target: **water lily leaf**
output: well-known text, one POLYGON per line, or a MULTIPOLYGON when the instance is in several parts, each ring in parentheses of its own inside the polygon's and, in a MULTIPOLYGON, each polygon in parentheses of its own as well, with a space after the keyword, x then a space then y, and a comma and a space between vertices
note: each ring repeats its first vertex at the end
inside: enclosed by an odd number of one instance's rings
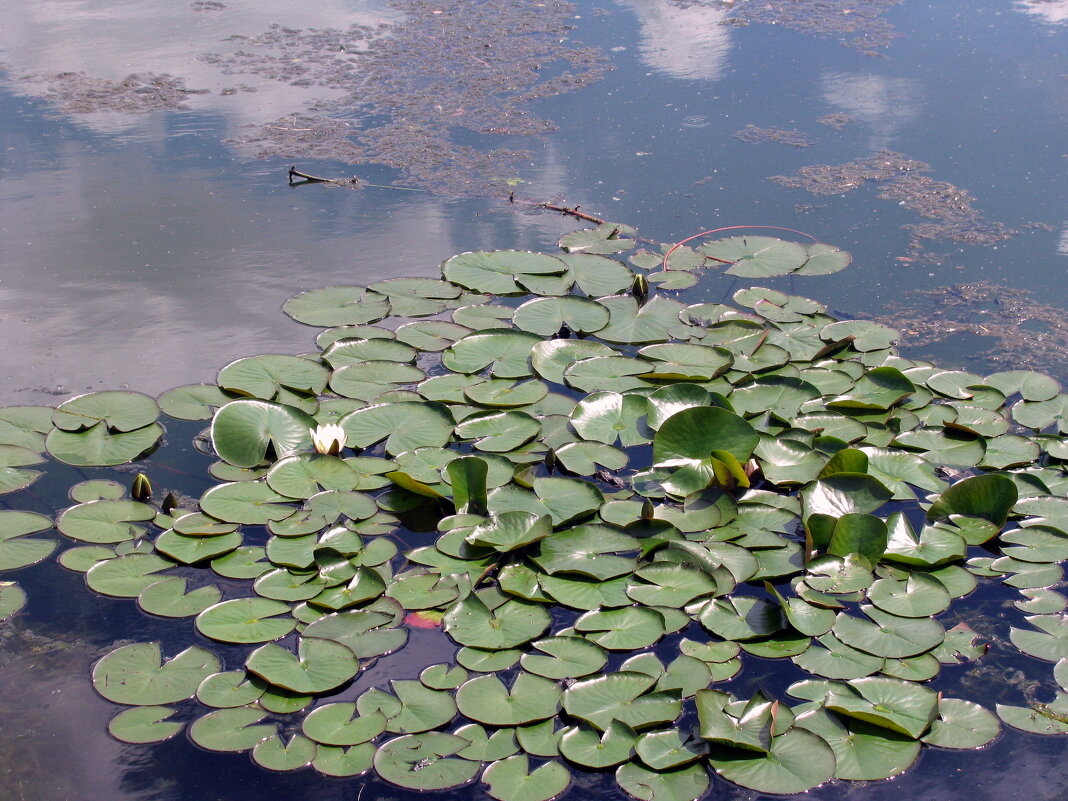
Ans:
POLYGON ((819 736, 833 749, 836 761, 835 778, 860 781, 874 781, 887 779, 902 773, 914 763, 920 752, 921 744, 915 740, 886 730, 858 720, 840 716, 822 709, 817 709, 797 717, 796 725, 819 736))
POLYGON ((418 383, 426 377, 423 371, 412 365, 389 361, 366 361, 345 365, 337 368, 330 375, 330 387, 334 392, 347 398, 353 398, 365 401, 372 401, 387 392, 394 390, 403 385, 418 383))
POLYGON ((459 324, 442 320, 426 320, 406 324, 398 327, 395 333, 397 339, 423 352, 441 352, 463 337, 473 332, 470 328, 459 324))
POLYGON ((559 708, 561 690, 555 682, 542 677, 523 672, 517 678, 510 689, 494 675, 486 675, 469 680, 457 690, 456 701, 460 712, 467 717, 488 725, 511 726, 529 723, 554 716, 559 708))
POLYGON ((372 761, 377 748, 372 743, 365 743, 350 747, 338 747, 319 745, 311 765, 319 772, 327 776, 342 777, 355 776, 369 771, 372 766, 372 761))
POLYGON ((442 447, 452 436, 453 420, 446 407, 437 403, 382 403, 359 409, 342 417, 338 422, 345 430, 348 444, 352 447, 367 448, 385 439, 386 452, 393 455, 423 447, 442 447))
POLYGON ((564 478, 549 477, 534 479, 533 488, 539 500, 549 512, 554 526, 560 526, 587 517, 598 509, 604 502, 604 496, 595 485, 585 480, 564 478))
POLYGON ((605 768, 630 760, 637 737, 630 727, 616 720, 611 720, 603 734, 587 724, 565 728, 559 738, 559 752, 571 762, 595 769, 605 768))
POLYGON ((514 294, 523 291, 516 279, 534 276, 561 276, 569 270, 568 265, 558 258, 544 254, 522 251, 500 250, 463 253, 452 257, 441 265, 442 275, 449 281, 477 292, 498 295, 514 294))
POLYGON ((643 377, 654 382, 669 381, 709 381, 725 372, 733 362, 733 355, 727 349, 698 344, 674 343, 665 343, 645 346, 638 351, 638 355, 652 362, 651 373, 643 377))
POLYGON ((291 651, 274 643, 268 643, 250 653, 245 662, 247 669, 271 684, 298 693, 312 694, 327 692, 345 683, 355 676, 359 668, 357 659, 350 649, 331 640, 316 638, 301 638, 298 643, 298 652, 295 656, 291 651))
POLYGON ((446 613, 443 621, 445 631, 460 644, 479 648, 508 649, 533 640, 548 628, 551 621, 549 613, 541 606, 517 600, 505 600, 500 594, 483 592, 469 595, 452 605, 446 613))
POLYGON ((565 690, 562 697, 563 708, 568 714, 586 721, 600 731, 606 731, 614 719, 634 729, 646 728, 659 723, 672 722, 681 713, 681 703, 676 692, 648 692, 658 679, 639 672, 631 671, 620 671, 577 681, 565 690))
POLYGON ((290 608, 288 604, 274 600, 252 597, 245 597, 224 601, 207 608, 198 615, 196 621, 196 629, 206 637, 224 642, 243 643, 253 643, 266 642, 278 639, 292 631, 297 622, 289 616, 290 608))
POLYGON ((137 602, 139 607, 147 613, 166 617, 187 617, 195 615, 221 600, 221 590, 214 585, 203 586, 186 593, 187 581, 184 577, 168 576, 148 586, 139 594, 137 602))
POLYGON ((868 472, 893 492, 893 500, 911 500, 915 498, 915 492, 907 485, 912 485, 931 492, 940 492, 946 487, 946 483, 937 477, 933 465, 914 454, 898 450, 865 446, 859 450, 868 456, 867 470, 857 472, 868 472))
POLYGON ((557 636, 533 642, 531 646, 542 654, 526 653, 521 658, 521 663, 524 670, 551 679, 561 679, 582 677, 599 671, 607 663, 607 653, 602 647, 584 638, 575 636, 557 636))
POLYGON ((315 326, 361 325, 376 322, 390 315, 389 298, 378 293, 369 291, 363 287, 327 287, 301 293, 289 299, 283 306, 283 311, 296 321, 315 326))
POLYGON ((182 386, 163 393, 159 398, 158 403, 161 410, 171 417, 183 420, 204 420, 211 419, 215 409, 224 405, 235 398, 235 394, 224 391, 216 384, 195 384, 182 386))
POLYGON ((317 750, 316 743, 300 735, 292 735, 287 742, 281 736, 276 734, 256 744, 252 750, 252 757, 254 762, 265 769, 277 771, 287 771, 296 770, 310 764, 315 757, 317 750))
POLYGON ((877 607, 885 612, 902 617, 932 617, 946 610, 951 602, 950 594, 943 584, 936 579, 921 573, 913 572, 904 583, 891 578, 880 579, 873 584, 868 593, 868 600, 877 607))
POLYGON ((832 690, 825 699, 827 708, 849 717, 860 719, 879 727, 886 728, 911 738, 918 738, 926 731, 938 713, 938 694, 929 688, 911 682, 893 678, 867 677, 848 681, 851 692, 832 690))
POLYGON ((109 433, 105 422, 101 422, 89 428, 75 432, 53 429, 46 438, 46 448, 53 457, 62 462, 76 466, 114 466, 138 460, 154 448, 164 433, 163 427, 156 423, 127 432, 109 433))
POLYGON ((517 378, 532 375, 529 363, 532 348, 542 341, 540 336, 527 332, 508 329, 488 329, 467 335, 442 353, 442 365, 455 372, 471 374, 479 372, 487 368, 495 378, 517 378))
POLYGON ((654 609, 640 606, 629 606, 620 608, 590 611, 579 617, 574 624, 576 631, 589 632, 586 637, 607 650, 636 650, 654 644, 665 632, 665 622, 663 616, 654 609))
POLYGON ((461 737, 439 732, 429 732, 419 734, 405 735, 388 741, 380 746, 374 757, 374 766, 380 777, 394 784, 411 789, 424 790, 439 790, 459 786, 473 779, 481 768, 481 763, 453 756, 470 745, 469 741, 461 737))
POLYGON ((894 444, 921 450, 923 458, 936 465, 960 467, 972 467, 983 461, 986 449, 984 440, 964 432, 925 427, 904 432, 893 440, 894 444))
POLYGON ((419 681, 405 680, 393 680, 391 684, 393 691, 402 704, 400 710, 396 715, 390 716, 387 722, 387 730, 395 733, 412 734, 439 728, 452 720, 457 711, 457 705, 451 693, 432 689, 419 681))
POLYGON ((258 481, 228 483, 215 486, 206 491, 200 500, 201 509, 209 515, 228 522, 256 525, 264 525, 270 521, 283 519, 293 514, 295 510, 291 503, 292 499, 274 492, 266 484, 258 481))
POLYGON ((162 706, 147 706, 127 709, 112 718, 108 723, 108 732, 119 741, 134 744, 142 744, 165 741, 175 736, 183 727, 183 723, 166 720, 176 712, 173 708, 162 706))
POLYGON ((222 459, 238 467, 253 467, 263 462, 269 449, 279 458, 300 449, 311 447, 310 430, 316 427, 316 421, 305 413, 293 407, 261 400, 241 400, 229 402, 217 412, 212 424, 212 440, 214 449, 222 459))
POLYGON ((535 298, 519 306, 513 316, 513 322, 521 330, 544 336, 551 336, 562 330, 565 326, 572 331, 582 334, 594 333, 604 327, 609 322, 609 312, 600 304, 594 301, 575 296, 535 298))
POLYGON ((222 709, 207 713, 192 724, 189 731, 189 736, 197 745, 209 750, 231 752, 249 750, 262 741, 277 734, 277 724, 256 725, 266 717, 264 711, 253 708, 241 707, 242 708, 222 709))
POLYGON ((771 237, 757 236, 735 236, 704 243, 698 250, 707 257, 732 264, 727 270, 727 274, 751 278, 761 278, 785 275, 800 269, 809 258, 809 252, 803 245, 771 237))
POLYGON ((8 581, 0 581, 0 621, 6 621, 24 608, 27 602, 27 597, 25 592, 17 583, 8 581))
POLYGON ((706 462, 714 450, 727 451, 740 463, 748 460, 759 440, 759 436, 750 424, 741 417, 725 409, 714 407, 693 407, 678 412, 662 423, 653 440, 653 463, 658 466, 699 466, 706 462))
POLYGON ((130 432, 155 422, 160 411, 155 400, 140 393, 125 391, 101 391, 77 396, 59 405, 52 416, 52 423, 60 430, 73 432, 82 431, 103 422, 109 432, 130 432))
POLYGON ((49 529, 53 522, 47 517, 33 513, 17 511, 0 511, 0 570, 14 570, 37 563, 51 554, 58 544, 55 540, 30 538, 26 535, 49 529))
POLYGON ((324 390, 330 371, 320 363, 300 357, 272 354, 238 359, 225 367, 218 373, 217 382, 221 389, 241 395, 266 400, 270 400, 286 390, 315 395, 324 390))
POLYGON ((456 435, 463 439, 475 439, 475 448, 494 453, 504 453, 518 448, 538 435, 541 430, 541 425, 537 419, 523 412, 514 411, 486 412, 473 415, 467 418, 456 427, 456 435))
POLYGON ((639 540, 611 527, 591 524, 571 528, 541 541, 533 561, 547 573, 576 573, 602 581, 626 574, 634 570, 637 561, 632 557, 618 556, 619 553, 636 550, 639 546, 639 540))
POLYGON ((391 339, 373 338, 369 339, 355 338, 345 338, 330 344, 322 353, 321 359, 335 370, 342 367, 369 361, 383 361, 405 363, 414 361, 417 355, 416 349, 404 343, 391 339))
POLYGON ((939 623, 930 619, 905 618, 890 614, 868 605, 862 605, 861 610, 870 620, 853 617, 845 612, 840 613, 833 629, 835 636, 848 645, 876 656, 902 658, 916 655, 931 650, 943 641, 946 632, 939 623))
MULTIPOLYGON (((590 298, 598 298, 626 291, 633 284, 634 272, 621 262, 601 255, 596 255, 595 251, 587 249, 582 252, 574 252, 556 256, 567 265, 580 291, 590 298)), ((632 243, 631 239, 601 240, 613 247, 618 247, 632 243)))
POLYGON ((656 771, 648 769, 634 762, 628 762, 617 769, 615 776, 620 787, 630 795, 643 801, 695 801, 703 796, 709 787, 710 781, 707 771, 702 765, 692 765, 665 771, 656 771))
POLYGON ((614 355, 610 356, 596 356, 575 361, 565 368, 563 378, 565 383, 572 388, 590 393, 600 390, 618 392, 625 392, 649 386, 643 377, 651 370, 651 362, 625 356, 614 355))
POLYGON ((813 243, 807 246, 808 258, 805 263, 793 272, 798 275, 823 275, 832 274, 842 270, 850 264, 853 259, 849 253, 827 243, 813 243))
POLYGON ((135 553, 98 562, 86 572, 86 583, 94 591, 108 596, 133 598, 160 578, 154 574, 174 566, 173 562, 148 553, 135 553))
POLYGON ((699 622, 711 632, 727 640, 747 640, 770 635, 785 629, 785 619, 778 605, 767 600, 748 596, 735 596, 710 600, 702 607, 698 615, 699 622))
POLYGON ((996 711, 1001 720, 1014 728, 1037 734, 1068 734, 1068 723, 1065 719, 1068 708, 1068 694, 1058 692, 1054 703, 1035 703, 1029 707, 1020 707, 996 704, 996 711))
POLYGON ((927 515, 929 520, 945 519, 955 514, 986 519, 1000 527, 1004 525, 1010 511, 1018 501, 1018 492, 1014 483, 1006 477, 994 473, 969 477, 945 490, 929 509, 927 515))
POLYGON ((521 407, 537 403, 548 394, 548 387, 540 381, 533 380, 520 382, 508 379, 490 379, 467 386, 463 391, 464 400, 483 406, 498 407, 521 407))
POLYGON ((938 716, 931 724, 930 731, 921 739, 924 743, 944 748, 963 749, 973 749, 982 747, 994 739, 1000 732, 1001 727, 996 717, 982 706, 966 700, 950 698, 941 698, 938 704, 938 716))
POLYGON ((842 680, 858 678, 876 673, 883 669, 885 660, 881 657, 871 655, 848 646, 843 643, 830 632, 816 638, 819 646, 813 645, 803 653, 793 657, 793 662, 803 669, 810 673, 830 679, 842 680))
POLYGON ((245 670, 231 671, 211 674, 203 679, 196 691, 197 700, 204 705, 219 708, 234 708, 251 704, 260 698, 268 686, 257 677, 250 677, 245 670))
POLYGON ((1027 622, 1039 630, 1010 628, 1010 638, 1013 644, 1024 653, 1037 658, 1055 662, 1068 657, 1068 617, 1057 614, 1052 615, 1037 615, 1026 617, 1027 622))
POLYGON ((188 648, 166 662, 162 661, 159 641, 125 646, 112 651, 97 662, 92 669, 92 684, 100 695, 115 703, 145 706, 171 704, 192 697, 205 677, 220 670, 222 664, 212 652, 195 646, 188 648))
POLYGON ((914 393, 916 388, 910 380, 896 368, 888 367, 879 367, 867 372, 858 379, 850 391, 827 401, 827 408, 866 411, 887 410, 914 393))
POLYGON ((612 343, 642 344, 669 341, 677 330, 684 328, 679 315, 686 305, 662 296, 656 296, 643 305, 639 305, 638 301, 629 294, 604 297, 597 301, 608 310, 610 317, 608 325, 597 332, 597 338, 612 343))
POLYGON ((967 546, 963 538, 946 527, 938 526, 925 526, 918 536, 904 515, 895 512, 887 520, 889 536, 884 559, 910 565, 936 566, 947 562, 962 560, 965 556, 967 546))
POLYGON ((69 508, 58 517, 56 523, 57 529, 67 536, 78 541, 96 543, 116 543, 144 536, 147 529, 130 523, 151 520, 157 511, 150 505, 134 501, 112 500, 96 500, 69 508))
POLYGON ((554 452, 558 462, 571 472, 580 475, 588 476, 593 475, 600 469, 612 472, 621 470, 627 465, 629 458, 625 452, 612 446, 598 442, 573 442, 563 446, 554 452))
POLYGON ((488 521, 475 527, 465 540, 473 545, 488 546, 500 552, 508 552, 545 538, 552 534, 552 524, 548 515, 539 516, 525 512, 513 511, 491 516, 488 521))
POLYGON ((487 794, 500 801, 548 801, 564 792, 571 783, 571 774, 561 763, 553 761, 546 763, 528 773, 529 768, 528 757, 524 754, 497 761, 488 767, 483 775, 483 781, 488 785, 487 794))
POLYGON ((767 412, 788 419, 794 417, 805 403, 821 396, 820 391, 814 386, 799 378, 784 376, 772 376, 756 379, 752 382, 737 388, 730 396, 730 403, 738 414, 750 416, 767 412))
POLYGON ((559 384, 564 384, 564 372, 571 365, 580 360, 596 357, 614 356, 616 352, 604 344, 590 341, 563 339, 553 339, 537 342, 530 351, 531 367, 540 378, 559 384))
POLYGON ((833 750, 822 738, 802 728, 794 728, 781 735, 772 738, 767 754, 724 747, 714 747, 708 761, 719 775, 736 784, 762 792, 786 794, 803 792, 821 784, 833 776, 836 764, 833 750))
POLYGON ((852 473, 838 473, 814 482, 801 493, 806 518, 814 514, 824 514, 838 518, 852 514, 868 514, 876 510, 892 497, 892 493, 883 484, 873 477, 866 474, 852 473))
POLYGON ((857 554, 865 558, 873 565, 879 561, 886 549, 888 538, 886 523, 881 519, 868 514, 844 514, 837 520, 827 548, 828 553, 843 557, 853 554, 857 554))
POLYGON ((993 387, 1001 391, 1004 395, 1008 396, 1019 392, 1025 401, 1039 402, 1049 400, 1055 397, 1060 390, 1058 382, 1044 374, 1027 371, 1006 371, 992 374, 981 381, 983 385, 993 387))
POLYGON ((596 392, 579 401, 570 417, 571 423, 582 438, 611 445, 618 441, 624 447, 648 443, 653 433, 644 421, 648 408, 645 399, 635 395, 626 395, 613 392, 596 392))

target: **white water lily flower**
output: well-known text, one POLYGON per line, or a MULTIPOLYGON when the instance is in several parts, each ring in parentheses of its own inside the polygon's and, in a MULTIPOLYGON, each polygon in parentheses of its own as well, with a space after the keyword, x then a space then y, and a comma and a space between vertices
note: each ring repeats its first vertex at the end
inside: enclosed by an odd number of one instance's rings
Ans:
POLYGON ((318 453, 326 455, 338 455, 345 444, 347 434, 340 424, 326 424, 318 426, 314 429, 309 429, 315 449, 318 453))

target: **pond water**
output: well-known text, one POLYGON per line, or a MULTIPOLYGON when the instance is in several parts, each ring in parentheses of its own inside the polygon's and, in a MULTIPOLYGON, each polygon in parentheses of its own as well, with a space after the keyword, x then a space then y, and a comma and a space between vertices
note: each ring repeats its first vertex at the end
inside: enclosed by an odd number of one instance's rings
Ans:
MULTIPOLYGON (((675 242, 706 230, 738 225, 792 228, 851 251, 854 264, 835 276, 774 278, 760 284, 817 299, 843 317, 875 318, 902 330, 904 353, 983 373, 1023 366, 1067 379, 1068 215, 1064 191, 1068 143, 1068 3, 1057 0, 778 2, 648 0, 492 4, 461 0, 430 4, 331 0, 306 8, 286 2, 0 2, 0 143, 0 342, 0 405, 53 404, 76 393, 123 386, 155 395, 180 384, 213 380, 218 369, 238 356, 305 351, 315 334, 280 314, 281 303, 302 289, 410 276, 438 276, 441 261, 461 251, 508 248, 553 251, 560 235, 583 224, 532 204, 549 201, 633 226, 655 242, 675 242), (289 165, 316 176, 361 178, 358 187, 288 184, 289 165)), ((92 660, 121 642, 157 638, 178 647, 184 631, 141 615, 130 602, 91 596, 80 577, 49 561, 16 574, 32 602, 4 633, 0 669, 0 795, 7 799, 158 800, 413 799, 416 795, 371 779, 330 780, 313 773, 275 774, 258 768, 245 757, 203 752, 182 737, 157 746, 125 746, 104 733, 114 707, 96 695, 85 677, 92 660)), ((928 751, 907 775, 888 784, 828 784, 806 798, 1061 799, 1068 780, 1065 740, 1007 731, 983 753, 928 751)), ((54 513, 72 482, 115 472, 54 466, 29 491, 0 497, 0 507, 54 513)), ((449 644, 439 631, 415 631, 409 647, 360 681, 414 676, 449 644)), ((190 447, 149 465, 196 497, 209 459, 190 447)), ((711 272, 684 295, 688 302, 727 299, 744 281, 711 272)), ((988 664, 1002 683, 1026 667, 995 643, 988 664)), ((582 775, 564 799, 619 791, 597 774, 582 775)), ((991 591, 968 600, 971 613, 1001 616, 1008 601, 991 591)), ((752 800, 760 795, 717 781, 713 797, 752 800)), ((170 443, 188 442, 200 426, 170 427, 170 443)), ((468 787, 447 797, 482 797, 468 787)))

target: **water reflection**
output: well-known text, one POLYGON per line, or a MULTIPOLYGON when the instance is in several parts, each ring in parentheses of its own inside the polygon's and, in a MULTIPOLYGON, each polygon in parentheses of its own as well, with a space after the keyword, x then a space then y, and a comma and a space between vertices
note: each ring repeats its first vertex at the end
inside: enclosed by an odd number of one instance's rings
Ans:
POLYGON ((1057 24, 1068 23, 1068 0, 1018 0, 1016 7, 1029 14, 1040 17, 1044 22, 1057 24))
POLYGON ((643 62, 653 69, 676 78, 708 80, 717 80, 722 76, 731 47, 730 30, 724 23, 729 14, 728 7, 679 4, 670 0, 620 0, 620 4, 628 8, 636 14, 640 25, 640 40, 639 51, 643 62))
MULTIPOLYGON (((0 0, 4 24, 0 30, 0 61, 5 62, 19 92, 34 96, 47 92, 47 77, 66 72, 85 73, 91 78, 114 82, 136 73, 168 74, 183 81, 187 88, 207 93, 186 95, 181 104, 192 109, 223 113, 231 126, 273 119, 311 101, 334 96, 339 93, 321 85, 296 85, 256 75, 227 75, 222 67, 201 57, 208 52, 232 56, 243 44, 231 36, 256 36, 273 24, 296 28, 348 28, 354 24, 372 27, 397 21, 401 16, 378 0, 325 0, 311 4, 295 4, 282 0, 175 3, 164 0, 52 0, 30 3, 0 0)), ((79 117, 82 122, 97 131, 118 132, 140 125, 137 117, 103 112, 79 117)))
POLYGON ((894 138, 918 118, 923 103, 923 91, 918 81, 904 78, 891 78, 872 73, 850 72, 829 72, 822 75, 820 80, 823 97, 829 103, 865 124, 872 131, 868 146, 874 149, 890 148, 894 138))

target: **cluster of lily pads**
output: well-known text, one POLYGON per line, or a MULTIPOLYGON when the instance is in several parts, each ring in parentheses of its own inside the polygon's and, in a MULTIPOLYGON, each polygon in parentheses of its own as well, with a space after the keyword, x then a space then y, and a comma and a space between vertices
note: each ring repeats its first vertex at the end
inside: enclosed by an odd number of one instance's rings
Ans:
MULTIPOLYGON (((620 787, 639 800, 692 801, 707 792, 712 774, 764 793, 798 793, 833 779, 880 780, 905 772, 925 746, 978 749, 999 734, 999 718, 972 700, 944 697, 926 685, 944 666, 981 659, 986 648, 966 624, 946 630, 937 618, 989 576, 1021 590, 1029 628, 1012 628, 1011 641, 1025 654, 1054 663, 1055 699, 996 709, 1003 722, 1034 733, 1068 733, 1068 621, 1057 585, 1068 553, 1068 398, 1050 377, 1018 370, 981 376, 902 358, 892 348, 897 332, 872 322, 835 320, 815 301, 753 286, 734 293, 734 304, 686 303, 655 291, 687 287, 709 266, 742 276, 827 273, 848 265, 848 255, 832 247, 745 236, 636 254, 632 228, 602 226, 563 237, 561 255, 513 251, 463 253, 442 264, 442 279, 400 279, 304 292, 285 304, 287 315, 323 330, 313 354, 243 358, 221 369, 216 384, 179 387, 156 401, 133 392, 94 392, 49 409, 0 409, 0 487, 11 492, 31 483, 42 452, 71 465, 121 465, 150 453, 164 433, 157 416, 212 421, 201 445, 219 457, 209 470, 217 482, 194 503, 169 495, 160 503, 143 475, 131 487, 98 478, 77 485, 53 526, 75 544, 58 557, 101 595, 133 599, 149 615, 188 619, 220 652, 196 644, 166 660, 157 641, 122 646, 96 662, 91 680, 103 698, 130 707, 113 718, 108 730, 125 743, 158 742, 182 731, 206 750, 245 751, 268 770, 313 769, 333 777, 375 773, 407 789, 446 789, 480 778, 500 801, 547 801, 568 789, 573 767, 613 771, 620 787), (356 690, 362 670, 406 646, 411 629, 439 627, 459 646, 454 661, 426 666, 418 676, 356 690), (783 660, 802 676, 779 698, 722 691, 752 657, 783 660)), ((31 535, 54 524, 41 514, 0 512, 0 569, 16 569, 47 558, 57 543, 31 535)), ((0 584, 0 618, 20 609, 26 594, 0 584)))

